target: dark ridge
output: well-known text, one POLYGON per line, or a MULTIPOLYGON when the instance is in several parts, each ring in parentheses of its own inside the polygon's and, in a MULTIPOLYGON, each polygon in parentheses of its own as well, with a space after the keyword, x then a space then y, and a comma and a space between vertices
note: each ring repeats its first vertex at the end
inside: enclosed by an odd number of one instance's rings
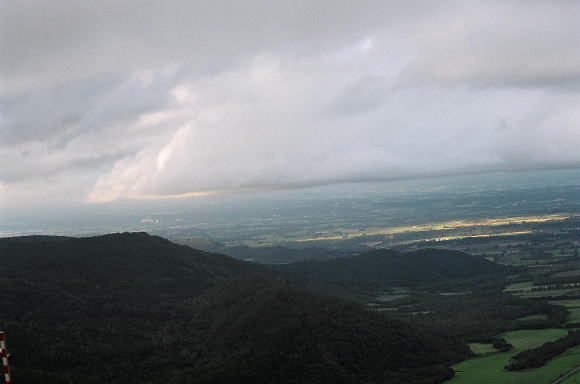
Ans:
POLYGON ((173 239, 176 244, 186 245, 195 249, 199 249, 204 251, 220 253, 235 258, 262 264, 285 264, 305 260, 323 260, 351 256, 353 252, 349 251, 340 251, 314 247, 309 248, 295 249, 279 246, 250 247, 246 246, 227 246, 214 241, 208 238, 198 236, 194 237, 173 239))
POLYGON ((214 283, 258 271, 258 267, 244 262, 238 261, 222 255, 211 254, 176 245, 165 239, 145 233, 121 233, 94 237, 51 240, 37 239, 31 242, 20 239, 0 239, 0 270, 5 276, 30 280, 46 280, 55 285, 74 291, 77 285, 91 285, 112 291, 123 289, 133 289, 132 282, 143 283, 143 278, 165 276, 164 284, 165 289, 189 288, 194 293, 212 286, 214 283))
POLYGON ((74 239, 73 237, 63 236, 41 235, 32 235, 28 236, 20 236, 8 237, 0 238, 0 242, 8 242, 19 243, 36 242, 50 241, 67 240, 74 239))
POLYGON ((437 249, 428 249, 406 253, 402 253, 386 250, 376 250, 352 257, 323 261, 303 261, 278 267, 281 269, 304 277, 308 279, 341 282, 346 283, 350 281, 354 283, 363 281, 380 284, 399 284, 406 285, 411 283, 430 282, 445 279, 474 277, 504 272, 509 270, 504 266, 490 262, 482 258, 457 251, 437 249))

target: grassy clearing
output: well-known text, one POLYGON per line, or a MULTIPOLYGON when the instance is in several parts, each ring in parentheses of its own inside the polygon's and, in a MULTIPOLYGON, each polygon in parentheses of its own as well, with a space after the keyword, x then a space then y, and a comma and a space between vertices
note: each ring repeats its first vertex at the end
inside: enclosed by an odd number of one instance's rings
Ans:
POLYGON ((383 291, 379 296, 373 297, 371 301, 366 306, 373 307, 381 307, 383 303, 387 303, 396 300, 404 298, 409 296, 409 289, 402 287, 394 287, 390 289, 383 291))
POLYGON ((564 306, 568 308, 580 308, 580 299, 573 299, 569 300, 559 300, 549 301, 550 304, 564 306))
POLYGON ((511 285, 506 286, 505 291, 517 290, 521 289, 525 289, 533 287, 533 283, 532 281, 528 281, 526 282, 522 282, 510 284, 511 285))
POLYGON ((504 371, 503 367, 508 364, 513 352, 503 353, 469 360, 458 364, 452 367, 456 370, 456 374, 454 378, 446 382, 450 384, 548 384, 563 374, 572 370, 580 364, 580 347, 576 347, 553 359, 544 366, 540 368, 517 372, 504 371))
POLYGON ((580 269, 574 269, 576 270, 572 270, 555 273, 550 276, 554 277, 580 277, 580 269))
POLYGON ((536 297, 550 297, 564 295, 569 293, 575 290, 578 290, 578 288, 571 288, 567 289, 559 289, 540 291, 533 291, 520 293, 520 292, 513 294, 523 298, 536 297))
POLYGON ((567 323, 571 323, 580 322, 580 308, 572 308, 568 310, 570 312, 567 318, 567 323))
POLYGON ((520 318, 515 321, 520 321, 537 320, 547 320, 548 316, 544 314, 539 314, 535 315, 532 315, 520 318))
POLYGON ((569 377, 569 378, 562 382, 562 384, 580 384, 580 372, 579 372, 575 374, 569 377))
POLYGON ((546 342, 555 340, 566 335, 568 331, 561 329, 548 329, 544 330, 523 330, 508 332, 502 336, 515 347, 513 351, 471 359, 452 366, 456 372, 455 377, 446 383, 453 384, 542 384, 547 384, 561 375, 573 369, 580 364, 580 347, 576 347, 553 359, 543 367, 519 372, 504 371, 504 367, 508 364, 512 356, 522 351, 540 346, 546 342))
POLYGON ((392 301, 403 298, 404 298, 410 295, 402 294, 383 294, 385 295, 378 296, 375 300, 382 302, 387 302, 392 301))
POLYGON ((560 329, 550 328, 552 329, 538 330, 522 330, 512 331, 505 334, 502 336, 519 352, 538 347, 549 341, 553 341, 558 339, 567 335, 568 331, 564 329, 560 329))
POLYGON ((492 344, 474 343, 470 343, 472 344, 468 344, 473 353, 480 355, 485 354, 497 352, 497 349, 494 348, 492 344))

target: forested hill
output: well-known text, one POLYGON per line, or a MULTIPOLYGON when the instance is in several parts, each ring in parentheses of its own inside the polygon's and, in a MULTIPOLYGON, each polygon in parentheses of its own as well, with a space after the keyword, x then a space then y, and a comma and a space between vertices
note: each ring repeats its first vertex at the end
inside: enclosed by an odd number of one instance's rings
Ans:
POLYGON ((508 268, 488 261, 482 258, 457 251, 438 249, 428 249, 405 253, 401 253, 385 249, 373 251, 352 257, 321 261, 303 261, 277 267, 277 269, 289 272, 293 277, 310 282, 335 284, 343 287, 354 286, 405 286, 445 279, 465 278, 476 277, 491 274, 506 272, 508 268))
POLYGON ((176 245, 163 238, 142 233, 123 233, 85 238, 49 237, 36 236, 0 239, 0 277, 42 282, 46 281, 53 285, 81 293, 88 289, 113 290, 116 295, 118 290, 133 289, 147 283, 156 283, 160 294, 172 290, 185 288, 189 290, 188 294, 200 292, 222 281, 237 278, 262 271, 260 267, 252 264, 235 260, 226 256, 198 251, 185 246, 176 245))
POLYGON ((336 298, 307 292, 280 279, 276 273, 259 266, 173 244, 164 239, 141 233, 127 233, 87 238, 49 238, 37 237, 0 239, 0 329, 7 332, 15 382, 32 384, 47 383, 192 383, 316 383, 321 382, 350 383, 438 383, 453 373, 447 368, 449 362, 467 354, 466 345, 449 340, 445 340, 409 325, 336 298))
POLYGON ((453 371, 447 367, 448 362, 465 358, 469 354, 467 346, 451 338, 446 339, 429 331, 410 326, 404 322, 335 297, 315 294, 280 281, 274 284, 261 281, 233 285, 210 307, 207 336, 200 353, 201 358, 195 369, 198 383, 392 383, 440 383, 453 376, 453 371))

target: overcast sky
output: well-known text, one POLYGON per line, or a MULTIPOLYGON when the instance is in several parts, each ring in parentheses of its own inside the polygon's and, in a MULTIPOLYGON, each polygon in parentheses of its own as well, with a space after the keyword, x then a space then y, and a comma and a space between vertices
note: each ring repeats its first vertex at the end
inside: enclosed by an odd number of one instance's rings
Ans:
POLYGON ((38 204, 83 204, 211 192, 287 188, 351 181, 364 181, 490 171, 580 167, 580 2, 572 0, 472 1, 343 1, 339 0, 293 1, 156 1, 0 0, 0 207, 27 207, 38 204))

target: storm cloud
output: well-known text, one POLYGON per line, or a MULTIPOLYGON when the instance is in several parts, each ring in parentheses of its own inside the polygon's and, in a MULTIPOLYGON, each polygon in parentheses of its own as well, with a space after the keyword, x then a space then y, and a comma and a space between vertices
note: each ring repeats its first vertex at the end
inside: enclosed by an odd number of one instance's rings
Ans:
POLYGON ((6 0, 0 6, 0 204, 29 205, 35 202, 72 204, 267 188, 287 188, 343 182, 382 180, 489 171, 580 167, 580 26, 577 22, 580 3, 572 1, 291 1, 111 1, 85 2, 59 0, 50 2, 6 0))

